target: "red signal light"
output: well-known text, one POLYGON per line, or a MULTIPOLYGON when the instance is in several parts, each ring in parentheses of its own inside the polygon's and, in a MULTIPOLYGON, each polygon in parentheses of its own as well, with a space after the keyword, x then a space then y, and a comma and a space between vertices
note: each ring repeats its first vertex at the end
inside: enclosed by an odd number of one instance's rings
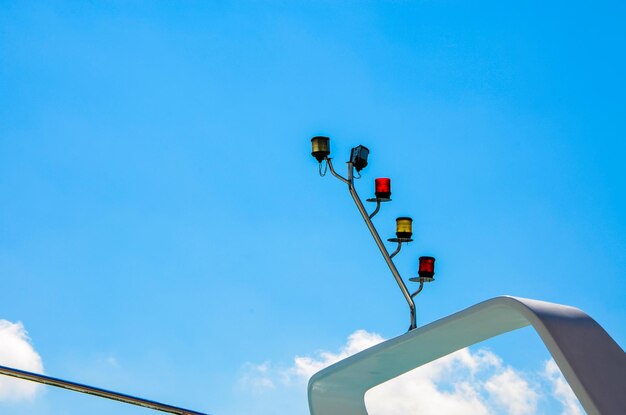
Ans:
POLYGON ((420 278, 424 278, 432 280, 434 276, 435 272, 434 268, 435 266, 435 258, 428 256, 423 256, 419 258, 419 266, 418 273, 420 278))
POLYGON ((390 186, 390 178, 375 178, 375 192, 376 198, 382 199, 386 199, 390 198, 391 193, 390 186))

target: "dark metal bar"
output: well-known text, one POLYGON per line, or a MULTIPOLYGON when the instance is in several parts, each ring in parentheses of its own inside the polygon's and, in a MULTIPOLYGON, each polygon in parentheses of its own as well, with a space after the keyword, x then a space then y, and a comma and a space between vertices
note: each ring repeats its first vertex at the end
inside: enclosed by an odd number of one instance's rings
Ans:
POLYGON ((180 415, 208 415, 208 414, 169 405, 120 393, 86 385, 51 377, 44 375, 7 367, 0 365, 0 375, 4 375, 66 389, 73 391, 92 395, 125 403, 139 406, 159 411, 180 415))
POLYGON ((413 298, 419 294, 422 290, 424 286, 424 282, 422 281, 420 281, 420 284, 418 288, 411 296, 413 298))
POLYGON ((381 206, 381 202, 380 199, 377 198, 376 201, 376 207, 374 211, 369 215, 369 218, 372 219, 379 211, 381 206))
POLYGON ((390 254, 390 258, 392 259, 399 253, 401 249, 402 243, 401 241, 398 242, 398 246, 397 248, 394 252, 390 254))

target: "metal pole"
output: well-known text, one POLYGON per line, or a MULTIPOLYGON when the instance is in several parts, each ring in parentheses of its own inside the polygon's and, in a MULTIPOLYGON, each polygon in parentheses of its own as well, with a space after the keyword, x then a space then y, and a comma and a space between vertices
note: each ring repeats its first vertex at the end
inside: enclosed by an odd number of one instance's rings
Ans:
POLYGON ((329 166, 331 173, 331 174, 349 186, 350 186, 350 182, 345 178, 336 172, 332 164, 332 159, 330 158, 326 158, 328 168, 329 166))
POLYGON ((358 209, 373 237, 391 272, 408 304, 410 309, 410 326, 409 331, 416 328, 416 324, 415 303, 399 273, 388 253, 380 237, 364 207, 358 195, 354 186, 353 173, 353 164, 348 162, 348 178, 346 179, 335 172, 331 160, 327 159, 328 166, 332 174, 347 184, 351 195, 358 209))
POLYGON ((120 393, 81 384, 73 382, 8 367, 0 366, 0 375, 5 375, 48 385, 66 389, 73 391, 92 395, 125 403, 139 406, 159 411, 180 415, 207 415, 207 414, 191 410, 181 408, 120 393))

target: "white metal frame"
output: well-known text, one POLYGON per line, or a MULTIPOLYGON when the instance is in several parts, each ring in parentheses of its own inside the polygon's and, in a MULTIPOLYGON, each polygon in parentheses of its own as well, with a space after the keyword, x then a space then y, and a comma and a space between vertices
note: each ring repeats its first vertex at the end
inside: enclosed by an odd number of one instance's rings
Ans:
POLYGON ((621 348, 598 323, 581 310, 568 306, 535 300, 504 296, 491 299, 382 343, 343 360, 315 374, 309 382, 308 390, 309 404, 311 415, 367 415, 364 399, 365 393, 371 388, 448 354, 492 337, 530 325, 535 329, 551 354, 588 415, 623 415, 626 411, 626 356, 621 348))

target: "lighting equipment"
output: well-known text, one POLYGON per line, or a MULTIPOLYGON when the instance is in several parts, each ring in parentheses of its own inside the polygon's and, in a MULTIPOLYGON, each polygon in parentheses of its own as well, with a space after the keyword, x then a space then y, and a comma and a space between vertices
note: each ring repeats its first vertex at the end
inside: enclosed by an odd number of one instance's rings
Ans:
POLYGON ((321 136, 316 136, 311 139, 312 147, 312 154, 317 160, 320 163, 328 156, 330 155, 329 141, 329 137, 321 136))
POLYGON ((430 282, 434 281, 434 268, 435 258, 428 256, 423 256, 419 258, 418 277, 409 278, 410 281, 415 282, 419 282, 419 287, 415 292, 411 294, 411 298, 415 297, 423 290, 424 284, 430 282))
POLYGON ((375 178, 375 195, 377 199, 389 199, 391 194, 390 185, 390 178, 375 178))
POLYGON ((396 234, 397 238, 408 239, 412 238, 412 218, 408 217, 398 217, 396 220, 396 234))
POLYGON ((420 282, 430 282, 434 280, 435 269, 435 258, 430 256, 423 256, 419 258, 419 263, 418 272, 419 278, 410 278, 411 282, 416 280, 420 282))
POLYGON ((361 145, 359 145, 351 150, 350 162, 352 163, 355 169, 359 172, 368 165, 367 159, 369 154, 369 149, 361 145))
POLYGON ((375 181, 375 198, 369 198, 365 200, 368 202, 375 202, 377 205, 375 210, 369 215, 370 219, 378 213, 380 206, 381 202, 391 202, 390 178, 376 178, 375 181))
POLYGON ((412 217, 397 217, 396 222, 396 237, 387 240, 397 244, 395 251, 390 253, 385 246, 373 223, 372 219, 379 211, 383 202, 391 202, 391 178, 375 178, 375 198, 367 199, 367 202, 377 203, 372 213, 368 215, 355 188, 355 179, 361 178, 360 171, 368 165, 369 148, 360 145, 351 149, 350 159, 347 164, 349 174, 345 177, 335 171, 330 154, 329 137, 317 136, 311 139, 312 145, 312 154, 319 163, 321 177, 326 173, 326 169, 322 170, 324 164, 331 174, 345 184, 378 247, 403 295, 409 306, 411 322, 409 330, 416 329, 416 312, 414 298, 422 291, 425 282, 434 281, 434 257, 419 257, 419 277, 410 278, 411 281, 419 282, 419 288, 411 294, 393 262, 393 258, 401 251, 402 245, 412 241, 412 217))

